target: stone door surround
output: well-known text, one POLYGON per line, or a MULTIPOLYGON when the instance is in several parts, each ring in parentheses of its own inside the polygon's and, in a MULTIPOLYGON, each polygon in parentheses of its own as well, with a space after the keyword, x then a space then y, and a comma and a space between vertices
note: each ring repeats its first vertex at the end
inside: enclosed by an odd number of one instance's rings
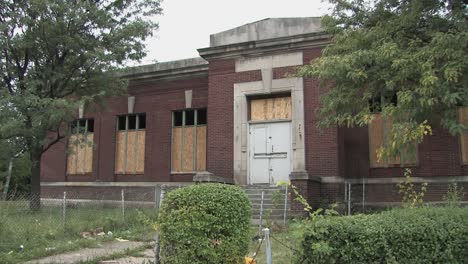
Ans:
POLYGON ((305 169, 305 151, 304 128, 304 103, 303 82, 303 78, 291 78, 273 79, 273 68, 297 65, 303 65, 302 52, 292 53, 245 59, 239 59, 236 63, 236 72, 251 70, 260 69, 262 74, 262 81, 234 83, 234 136, 233 140, 234 152, 234 183, 242 185, 249 184, 248 175, 248 133, 249 129, 248 114, 248 96, 263 95, 282 93, 290 93, 292 104, 292 118, 291 122, 292 132, 292 171, 291 175, 301 175, 300 178, 307 178, 307 173, 305 169))

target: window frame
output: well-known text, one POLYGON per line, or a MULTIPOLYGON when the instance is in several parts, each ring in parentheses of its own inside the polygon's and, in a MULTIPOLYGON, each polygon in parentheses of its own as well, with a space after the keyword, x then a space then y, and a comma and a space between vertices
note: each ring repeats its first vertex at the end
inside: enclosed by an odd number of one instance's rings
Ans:
MULTIPOLYGON (((80 134, 84 136, 84 142, 85 146, 80 149, 84 149, 84 156, 83 158, 84 162, 83 166, 86 170, 86 160, 87 154, 86 148, 89 147, 88 137, 89 133, 94 135, 94 118, 80 118, 76 119, 69 123, 69 136, 77 135, 76 136, 80 135, 80 134), (80 122, 85 121, 84 132, 80 132, 80 122), (89 131, 90 126, 89 125, 89 121, 93 121, 93 131, 89 131), (73 127, 73 125, 75 122, 77 126, 73 127)), ((78 158, 79 154, 77 150, 76 153, 72 154, 71 155, 69 147, 70 145, 70 136, 67 139, 67 150, 66 175, 84 175, 91 174, 93 170, 94 148, 94 137, 91 143, 93 159, 92 157, 91 162, 91 167, 90 171, 85 171, 82 173, 78 173, 78 158), (75 168, 74 172, 69 172, 69 159, 73 156, 74 160, 75 168)), ((80 143, 77 144, 73 143, 78 150, 80 143)))
POLYGON ((291 121, 293 117, 293 108, 292 95, 289 91, 289 93, 279 93, 264 95, 257 95, 249 96, 247 99, 247 118, 249 123, 263 123, 268 122, 287 121, 291 121), (288 118, 275 118, 269 119, 253 120, 252 117, 252 103, 254 103, 254 101, 261 100, 274 100, 279 98, 289 98, 290 107, 289 108, 289 113, 290 117, 288 118))
MULTIPOLYGON (((115 133, 116 137, 114 149, 114 174, 119 175, 142 175, 145 173, 144 169, 146 161, 146 157, 145 153, 146 151, 146 147, 144 148, 143 157, 143 172, 137 172, 137 169, 135 165, 135 170, 131 171, 127 170, 127 161, 128 139, 128 131, 136 131, 134 132, 142 131, 146 131, 146 111, 141 113, 135 113, 119 115, 116 116, 116 129, 115 133), (123 168, 122 172, 117 172, 117 156, 118 136, 121 131, 125 133, 124 143, 123 141, 124 147, 123 168), (130 117, 132 117, 135 116, 135 129, 129 129, 130 117), (120 118, 125 117, 125 128, 120 130, 120 118), (143 115, 144 119, 145 127, 140 129, 140 120, 143 115)), ((138 145, 137 140, 134 145, 134 153, 138 153, 138 145)), ((135 159, 137 160, 139 156, 135 155, 135 159)), ((145 140, 144 144, 146 144, 146 133, 144 141, 145 140)), ((135 136, 138 137, 138 132, 135 136)))
MULTIPOLYGON (((416 144, 415 149, 415 156, 414 163, 408 163, 402 164, 401 160, 402 154, 401 152, 398 158, 400 163, 393 163, 389 164, 388 158, 379 164, 373 164, 371 159, 372 151, 377 151, 377 149, 372 150, 371 139, 372 135, 371 126, 369 122, 368 129, 368 137, 369 159, 369 169, 390 168, 406 168, 410 167, 414 168, 419 166, 419 146, 420 145, 416 144)), ((385 147, 388 143, 385 139, 386 138, 385 129, 384 130, 385 124, 384 125, 385 120, 382 113, 383 112, 375 112, 371 115, 380 116, 382 129, 382 143, 385 147)), ((377 119, 373 118, 372 122, 377 119)))
MULTIPOLYGON (((196 173, 204 170, 197 170, 197 149, 197 127, 207 127, 208 123, 207 116, 207 108, 191 108, 189 109, 175 110, 171 112, 171 149, 170 147, 171 155, 171 174, 191 174, 196 173), (184 171, 183 165, 184 161, 184 154, 185 132, 185 127, 194 127, 194 136, 192 148, 193 158, 193 163, 191 171, 184 171), (173 166, 174 156, 173 146, 174 142, 174 128, 181 128, 181 158, 180 171, 175 171, 173 166), (186 113, 189 111, 194 111, 194 121, 193 125, 186 125, 186 113), (198 113, 201 109, 205 111, 205 124, 199 124, 198 119, 198 113), (180 112, 182 113, 182 122, 180 126, 175 126, 175 115, 180 112)), ((207 143, 205 139, 205 171, 206 169, 206 145, 207 143)))

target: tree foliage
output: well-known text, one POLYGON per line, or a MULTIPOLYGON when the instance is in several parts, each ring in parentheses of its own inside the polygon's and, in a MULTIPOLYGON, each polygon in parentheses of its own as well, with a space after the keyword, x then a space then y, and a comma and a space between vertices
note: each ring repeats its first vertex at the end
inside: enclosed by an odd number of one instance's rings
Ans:
POLYGON ((422 142, 424 136, 431 133, 431 127, 444 127, 454 134, 462 132, 466 127, 457 121, 456 108, 462 105, 468 105, 467 73, 468 55, 467 51, 468 35, 466 19, 467 11, 466 1, 456 0, 330 0, 334 7, 331 15, 323 17, 323 24, 326 30, 331 36, 331 44, 324 49, 322 56, 299 70, 298 75, 319 78, 327 90, 321 98, 322 105, 318 112, 321 117, 319 126, 326 127, 331 125, 348 126, 366 126, 373 118, 372 111, 381 111, 384 117, 393 120, 393 127, 390 132, 391 144, 381 152, 379 156, 397 155, 399 150, 417 142, 422 142))
POLYGON ((40 159, 43 152, 66 136, 67 129, 63 129, 63 124, 68 122, 77 111, 78 105, 84 102, 94 102, 104 97, 124 92, 125 84, 117 75, 117 70, 128 61, 141 59, 145 54, 143 41, 157 28, 157 23, 148 19, 161 12, 159 0, 101 0, 97 1, 81 0, 33 0, 29 1, 5 0, 0 3, 0 139, 16 140, 30 154, 33 191, 38 193, 40 164, 40 159))

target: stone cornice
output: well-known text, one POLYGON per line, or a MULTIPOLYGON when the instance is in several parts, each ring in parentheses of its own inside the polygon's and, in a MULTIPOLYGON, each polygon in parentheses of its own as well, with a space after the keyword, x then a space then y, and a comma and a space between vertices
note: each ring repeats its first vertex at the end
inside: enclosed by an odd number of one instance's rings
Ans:
POLYGON ((313 47, 323 47, 329 44, 331 36, 323 32, 319 32, 317 33, 311 33, 271 39, 238 43, 220 46, 211 47, 198 49, 200 56, 206 60, 235 58, 249 56, 258 56, 267 53, 273 53, 286 50, 290 51, 313 47))
POLYGON ((158 79, 174 79, 187 78, 206 75, 208 74, 208 62, 201 58, 191 58, 187 59, 165 62, 159 63, 128 68, 124 70, 124 72, 121 77, 131 80, 158 79))

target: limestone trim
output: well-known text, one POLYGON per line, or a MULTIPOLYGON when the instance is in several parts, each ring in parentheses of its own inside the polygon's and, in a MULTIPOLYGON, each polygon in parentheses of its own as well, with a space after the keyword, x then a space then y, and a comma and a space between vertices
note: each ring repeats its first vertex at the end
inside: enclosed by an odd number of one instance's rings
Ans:
POLYGON ((204 48, 198 49, 199 55, 207 60, 216 59, 238 58, 248 56, 263 56, 268 54, 289 52, 293 50, 302 50, 306 48, 320 47, 324 47, 330 44, 331 35, 321 32, 316 33, 311 33, 264 40, 252 41, 213 47, 204 48))
POLYGON ((269 69, 282 67, 302 65, 303 63, 303 52, 294 52, 290 53, 274 55, 258 57, 248 58, 242 58, 236 61, 235 68, 236 72, 240 72, 261 69, 269 69))
POLYGON ((271 89, 262 81, 239 83, 234 83, 234 136, 233 140, 234 152, 234 181, 236 184, 245 185, 250 183, 250 179, 248 179, 248 135, 249 127, 247 98, 250 96, 290 92, 292 101, 292 118, 291 122, 292 132, 292 172, 298 171, 305 172, 305 151, 304 128, 304 105, 303 82, 303 78, 285 78, 283 79, 275 79, 271 81, 271 89))

